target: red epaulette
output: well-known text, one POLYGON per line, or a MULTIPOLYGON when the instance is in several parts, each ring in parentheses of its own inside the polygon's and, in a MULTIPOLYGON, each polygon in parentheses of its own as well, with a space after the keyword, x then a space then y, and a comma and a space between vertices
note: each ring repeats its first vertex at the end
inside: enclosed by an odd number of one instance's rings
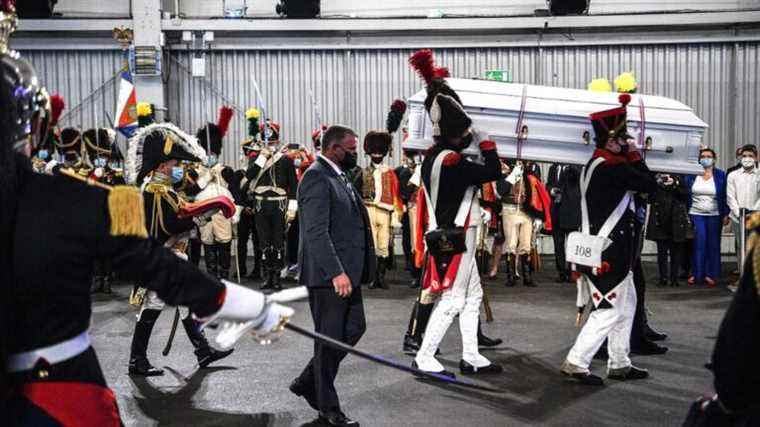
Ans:
POLYGON ((444 167, 445 166, 451 166, 455 165, 459 163, 462 157, 461 154, 454 152, 447 154, 442 163, 444 167))

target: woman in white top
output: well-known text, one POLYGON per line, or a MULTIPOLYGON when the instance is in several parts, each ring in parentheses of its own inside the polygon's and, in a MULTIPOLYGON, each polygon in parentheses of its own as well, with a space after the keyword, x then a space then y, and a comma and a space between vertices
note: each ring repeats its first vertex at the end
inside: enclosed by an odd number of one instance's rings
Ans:
POLYGON ((716 155, 712 149, 706 148, 700 150, 699 161, 705 172, 699 176, 690 176, 686 178, 686 184, 690 194, 689 201, 689 213, 693 223, 695 233, 692 264, 692 274, 688 280, 689 285, 699 284, 703 282, 712 288, 720 276, 720 248, 721 228, 728 223, 729 210, 726 198, 726 173, 722 170, 715 167, 716 155))

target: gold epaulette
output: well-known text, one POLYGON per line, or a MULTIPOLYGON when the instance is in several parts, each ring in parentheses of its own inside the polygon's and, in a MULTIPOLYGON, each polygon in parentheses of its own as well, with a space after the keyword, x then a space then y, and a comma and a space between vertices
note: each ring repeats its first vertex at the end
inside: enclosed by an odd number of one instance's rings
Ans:
POLYGON ((143 198, 138 189, 134 187, 126 186, 115 186, 110 192, 108 198, 108 206, 111 224, 110 234, 113 236, 127 236, 143 238, 147 238, 148 234, 145 225, 145 214, 143 198))

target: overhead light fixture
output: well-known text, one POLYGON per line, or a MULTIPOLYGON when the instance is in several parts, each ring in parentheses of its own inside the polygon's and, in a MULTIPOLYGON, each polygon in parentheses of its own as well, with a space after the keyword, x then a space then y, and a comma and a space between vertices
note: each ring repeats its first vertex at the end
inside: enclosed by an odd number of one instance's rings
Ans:
POLYGON ((547 0, 547 4, 549 12, 552 16, 579 15, 583 15, 588 14, 590 0, 547 0))
POLYGON ((298 18, 303 19, 316 18, 321 12, 320 0, 280 0, 276 6, 276 13, 280 16, 290 18, 298 18))

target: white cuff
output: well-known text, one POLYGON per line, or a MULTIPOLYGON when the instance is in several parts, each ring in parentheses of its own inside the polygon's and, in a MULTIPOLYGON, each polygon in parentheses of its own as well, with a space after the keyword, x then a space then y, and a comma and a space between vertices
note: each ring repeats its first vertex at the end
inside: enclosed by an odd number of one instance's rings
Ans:
POLYGON ((260 292, 241 286, 225 280, 222 281, 226 288, 226 292, 224 300, 220 309, 210 317, 202 320, 205 325, 219 318, 235 321, 245 321, 256 320, 263 321, 263 316, 265 313, 265 295, 260 292))
POLYGON ((296 211, 298 207, 298 203, 297 200, 293 199, 290 199, 288 203, 288 211, 296 211))

